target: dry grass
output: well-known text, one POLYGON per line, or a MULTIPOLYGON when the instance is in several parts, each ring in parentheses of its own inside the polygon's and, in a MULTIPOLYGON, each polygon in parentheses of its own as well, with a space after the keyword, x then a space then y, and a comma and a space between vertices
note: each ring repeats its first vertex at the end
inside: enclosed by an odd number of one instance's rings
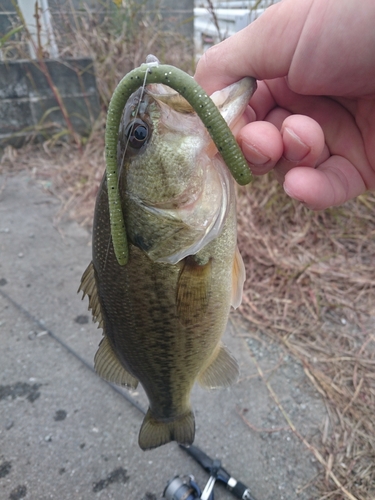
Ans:
POLYGON ((102 130, 94 132, 81 153, 78 149, 77 145, 70 142, 64 142, 57 144, 53 141, 47 141, 41 145, 27 144, 19 151, 10 146, 6 147, 0 162, 0 172, 9 175, 15 174, 20 171, 28 171, 31 177, 35 178, 43 187, 47 191, 58 197, 61 201, 61 208, 55 222, 58 222, 60 218, 65 217, 76 220, 83 226, 91 228, 96 195, 105 169, 104 148, 104 121, 102 130))
MULTIPOLYGON (((240 309, 243 317, 275 341, 283 343, 290 352, 303 363, 306 374, 327 403, 329 417, 322 428, 320 445, 316 448, 304 442, 325 468, 317 480, 322 493, 320 498, 339 500, 345 498, 368 500, 375 497, 375 340, 374 327, 375 305, 375 194, 367 194, 341 207, 319 212, 313 212, 287 198, 278 184, 269 175, 255 180, 254 184, 240 190, 238 206, 239 243, 247 271, 243 304, 240 309)), ((61 214, 68 215, 86 226, 91 225, 95 196, 105 167, 103 154, 104 144, 102 132, 98 132, 87 144, 82 155, 68 143, 49 151, 47 143, 36 153, 30 145, 18 154, 9 149, 3 159, 3 166, 10 170, 28 168, 50 190, 59 196, 63 202, 61 214)))
MULTIPOLYGON (((192 74, 194 70, 193 42, 181 34, 181 25, 175 22, 161 24, 157 10, 158 0, 155 1, 155 10, 150 10, 146 2, 135 0, 125 0, 119 8, 115 7, 112 0, 102 0, 97 3, 94 10, 82 2, 82 9, 78 12, 74 9, 72 0, 62 0, 55 5, 53 26, 60 59, 72 57, 92 57, 95 70, 98 93, 103 113, 95 123, 91 123, 95 142, 96 133, 104 130, 105 122, 105 114, 114 89, 123 76, 146 60, 147 55, 153 54, 163 63, 175 65, 192 74)), ((12 26, 14 33, 10 38, 0 36, 1 58, 6 61, 22 59, 29 59, 28 43, 31 35, 21 19, 14 17, 12 26)), ((57 142, 76 135, 69 125, 69 115, 64 125, 49 121, 48 111, 34 130, 26 130, 32 139, 40 133, 45 137, 52 130, 57 131, 49 142, 57 142)), ((33 45, 37 53, 48 59, 49 53, 33 41, 33 45)), ((48 69, 43 67, 43 59, 31 61, 48 77, 48 69)), ((64 104, 58 105, 64 116, 64 104)), ((86 142, 87 138, 82 138, 82 142, 86 142)))
MULTIPOLYGON (((373 332, 375 311, 375 194, 364 195, 342 207, 315 213, 288 199, 270 175, 255 180, 254 184, 239 191, 239 244, 247 269, 244 299, 241 312, 246 319, 274 340, 283 343, 290 352, 303 363, 306 374, 327 403, 328 417, 322 429, 320 446, 316 448, 305 442, 325 468, 318 479, 322 499, 340 500, 346 498, 368 500, 375 497, 375 337, 373 332)), ((100 26, 88 10, 86 15, 74 19, 74 24, 67 16, 60 40, 65 55, 88 55, 94 58, 103 111, 81 153, 69 142, 57 144, 52 140, 38 147, 28 145, 19 152, 7 147, 0 165, 0 169, 12 172, 26 168, 43 183, 45 187, 60 197, 63 203, 61 212, 87 226, 91 225, 95 197, 104 169, 104 135, 105 111, 114 87, 123 75, 143 61, 149 52, 155 53, 161 60, 188 70, 192 68, 192 61, 182 39, 176 38, 173 44, 168 43, 171 35, 159 32, 154 21, 137 21, 137 36, 130 36, 123 27, 115 29, 109 17, 100 26)))
MULTIPOLYGON (((19 152, 8 146, 0 157, 0 171, 12 172, 27 168, 44 183, 45 187, 61 197, 63 204, 61 214, 67 214, 84 225, 91 225, 96 192, 105 168, 104 153, 104 138, 106 111, 114 89, 125 74, 145 61, 148 54, 152 53, 163 63, 175 65, 187 72, 193 73, 194 63, 192 42, 179 34, 180 25, 173 23, 173 32, 160 27, 160 17, 156 11, 150 12, 146 3, 135 0, 125 0, 118 9, 114 7, 112 0, 102 0, 97 4, 99 11, 93 11, 83 2, 81 12, 74 11, 72 0, 64 0, 55 6, 61 10, 54 12, 54 32, 59 50, 60 57, 92 57, 95 68, 96 80, 102 111, 98 119, 93 123, 90 137, 81 139, 84 146, 77 151, 68 130, 62 130, 39 146, 28 144, 19 152)), ((3 59, 10 60, 28 58, 27 46, 28 34, 27 30, 21 29, 1 46, 3 59)), ((42 128, 47 131, 49 126, 58 127, 57 123, 49 124, 45 121, 42 128)), ((14 29, 23 27, 20 19, 14 21, 14 29)), ((159 3, 155 2, 155 10, 159 3)))
POLYGON ((247 269, 244 300, 241 310, 244 317, 274 339, 283 343, 304 365, 305 372, 327 403, 329 417, 322 430, 320 452, 326 469, 321 481, 322 498, 340 499, 348 497, 331 479, 331 471, 342 486, 356 498, 366 500, 375 497, 375 336, 373 332, 375 309, 375 194, 367 194, 341 207, 315 213, 288 199, 274 180, 266 177, 255 181, 254 185, 241 190, 239 198, 239 244, 247 269))
MULTIPOLYGON (((94 60, 99 95, 104 108, 107 108, 115 86, 125 74, 145 61, 147 55, 151 53, 158 57, 160 61, 175 65, 188 72, 192 72, 194 67, 191 42, 178 33, 179 25, 172 31, 161 29, 159 17, 148 11, 146 3, 135 0, 127 0, 120 8, 105 10, 99 19, 88 7, 78 15, 74 13, 74 8, 65 9, 60 12, 60 24, 57 31, 58 44, 60 48, 61 57, 77 57, 88 56, 94 60)), ((68 0, 66 4, 72 3, 68 0)))

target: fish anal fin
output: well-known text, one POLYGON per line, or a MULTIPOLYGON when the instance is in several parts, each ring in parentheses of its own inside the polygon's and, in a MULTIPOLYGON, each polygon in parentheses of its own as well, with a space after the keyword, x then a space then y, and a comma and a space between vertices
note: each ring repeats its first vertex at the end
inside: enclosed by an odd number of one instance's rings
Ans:
POLYGON ((109 342, 108 338, 105 335, 99 345, 99 348, 94 359, 94 367, 99 376, 108 381, 118 385, 125 386, 132 389, 136 388, 138 384, 138 380, 125 369, 120 362, 114 352, 109 342))
POLYGON ((243 288, 246 277, 246 273, 245 268, 242 257, 239 251, 238 246, 236 246, 236 249, 233 263, 232 276, 232 289, 231 304, 234 309, 238 308, 242 301, 243 288))
POLYGON ((195 435, 195 420, 193 412, 190 410, 182 415, 172 419, 159 420, 154 417, 150 409, 149 409, 144 419, 140 430, 138 442, 141 449, 146 450, 155 448, 172 441, 176 441, 180 444, 189 445, 193 443, 195 435))
POLYGON ((209 361, 207 367, 202 370, 198 377, 198 382, 203 388, 213 389, 221 387, 228 387, 238 380, 239 370, 237 361, 235 359, 221 343, 214 352, 209 361))
POLYGON ((177 285, 176 300, 177 312, 180 320, 183 325, 193 324, 199 321, 206 312, 210 297, 211 275, 211 260, 204 264, 197 262, 195 256, 188 256, 183 260, 180 274, 177 285))
POLYGON ((77 292, 78 294, 81 290, 83 293, 82 300, 87 294, 89 299, 89 304, 88 309, 92 311, 93 322, 98 322, 100 328, 103 328, 103 320, 102 313, 97 287, 94 267, 92 261, 90 263, 84 272, 82 276, 80 285, 77 292))

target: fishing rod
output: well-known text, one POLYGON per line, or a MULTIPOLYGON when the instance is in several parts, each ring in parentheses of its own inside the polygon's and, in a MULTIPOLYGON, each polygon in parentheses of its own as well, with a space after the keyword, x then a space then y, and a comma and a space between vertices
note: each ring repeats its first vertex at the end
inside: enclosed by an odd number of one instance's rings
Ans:
MULTIPOLYGON (((240 481, 236 480, 232 475, 221 466, 221 461, 210 457, 197 446, 193 445, 187 446, 179 444, 179 447, 193 458, 204 470, 210 474, 209 478, 202 491, 192 475, 184 476, 176 476, 168 482, 162 497, 166 500, 214 500, 214 488, 216 481, 225 486, 228 491, 236 498, 243 500, 256 500, 246 485, 240 481)), ((82 357, 64 341, 26 309, 0 288, 0 294, 19 311, 39 328, 44 331, 67 351, 82 363, 87 368, 97 376, 97 374, 93 366, 82 357)), ((125 390, 105 380, 103 381, 119 394, 144 415, 146 414, 145 409, 125 390)))

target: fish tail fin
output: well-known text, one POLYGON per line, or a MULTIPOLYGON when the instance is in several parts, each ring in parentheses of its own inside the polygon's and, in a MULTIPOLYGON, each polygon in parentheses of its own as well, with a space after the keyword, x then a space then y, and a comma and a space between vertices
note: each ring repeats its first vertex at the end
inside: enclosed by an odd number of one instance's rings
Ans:
POLYGON ((180 444, 189 445, 193 443, 195 435, 195 420, 193 412, 189 409, 187 413, 168 421, 166 420, 157 420, 152 414, 149 408, 142 424, 139 435, 139 446, 144 450, 155 448, 172 441, 176 441, 180 444))

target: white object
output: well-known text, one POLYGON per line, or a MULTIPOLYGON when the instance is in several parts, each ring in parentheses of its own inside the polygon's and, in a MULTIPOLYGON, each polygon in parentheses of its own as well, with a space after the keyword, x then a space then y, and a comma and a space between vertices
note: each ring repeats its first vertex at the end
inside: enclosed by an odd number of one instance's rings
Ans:
POLYGON ((232 1, 226 0, 216 1, 212 1, 214 9, 214 16, 210 13, 206 0, 196 0, 196 6, 194 10, 194 25, 196 50, 198 57, 202 53, 209 47, 232 35, 241 30, 260 16, 264 12, 266 8, 281 0, 240 0, 232 1))
POLYGON ((52 27, 51 17, 48 0, 38 0, 34 1, 26 0, 18 0, 18 6, 21 11, 28 30, 32 39, 29 43, 30 56, 35 59, 37 55, 35 48, 38 48, 39 43, 38 38, 38 34, 37 21, 35 17, 35 3, 38 4, 38 9, 40 29, 40 44, 44 52, 46 52, 50 58, 54 59, 58 57, 58 50, 52 27))

